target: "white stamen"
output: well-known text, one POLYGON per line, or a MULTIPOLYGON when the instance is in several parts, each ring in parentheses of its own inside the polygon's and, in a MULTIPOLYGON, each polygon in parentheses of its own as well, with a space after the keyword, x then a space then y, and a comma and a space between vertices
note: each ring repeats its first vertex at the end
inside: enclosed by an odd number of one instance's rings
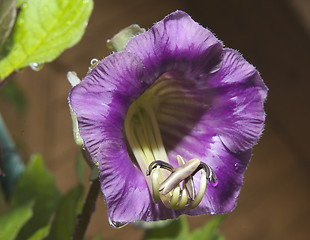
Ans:
POLYGON ((197 194, 193 202, 192 201, 188 209, 192 209, 197 207, 200 203, 205 193, 207 185, 207 181, 206 172, 204 169, 201 169, 201 175, 200 186, 197 194))
POLYGON ((184 165, 186 163, 182 156, 178 155, 177 155, 176 159, 177 157, 177 161, 179 165, 180 166, 184 165))
POLYGON ((157 166, 153 172, 152 173, 152 177, 151 175, 152 181, 153 197, 155 202, 158 203, 160 199, 159 194, 159 179, 158 181, 159 176, 160 166, 157 166))
POLYGON ((175 208, 175 207, 179 200, 180 196, 180 188, 178 185, 173 191, 171 199, 169 204, 169 208, 173 208, 171 209, 175 208))
POLYGON ((197 168, 199 166, 200 162, 198 159, 191 159, 183 165, 179 167, 160 185, 159 190, 161 191, 162 189, 162 194, 164 195, 168 193, 182 181, 189 177, 197 168))
POLYGON ((188 199, 186 191, 184 181, 183 183, 183 187, 181 195, 181 199, 179 203, 175 208, 176 209, 183 209, 186 205, 188 201, 188 199))
POLYGON ((78 77, 76 73, 77 72, 71 71, 67 73, 67 78, 72 87, 73 87, 79 84, 81 81, 78 77))
POLYGON ((191 200, 194 200, 195 198, 195 189, 194 185, 193 178, 194 177, 190 176, 186 179, 185 180, 185 184, 187 192, 188 195, 191 200))

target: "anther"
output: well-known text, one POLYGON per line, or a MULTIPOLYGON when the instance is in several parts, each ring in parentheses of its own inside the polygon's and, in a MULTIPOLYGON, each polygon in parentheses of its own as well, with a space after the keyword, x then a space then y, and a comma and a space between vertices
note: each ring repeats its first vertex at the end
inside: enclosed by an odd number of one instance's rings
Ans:
POLYGON ((183 165, 177 168, 161 183, 159 187, 159 191, 162 191, 162 194, 165 195, 171 191, 174 188, 181 182, 187 178, 192 175, 192 174, 198 167, 200 163, 201 162, 197 159, 191 159, 183 165))
POLYGON ((159 194, 165 195, 171 192, 171 197, 169 202, 163 201, 164 205, 169 208, 176 209, 180 209, 187 208, 191 209, 195 208, 199 205, 203 198, 205 193, 208 181, 215 183, 217 178, 212 168, 208 165, 195 158, 190 160, 187 163, 181 156, 177 155, 177 160, 179 167, 175 168, 168 163, 160 160, 153 161, 149 166, 146 172, 147 176, 152 174, 152 181, 153 195, 155 202, 159 202, 161 198, 159 194), (172 173, 159 185, 159 174, 160 168, 166 169, 172 173), (199 189, 196 195, 193 177, 198 171, 201 171, 201 176, 199 189), (181 188, 180 183, 183 183, 181 188))
POLYGON ((212 183, 210 182, 215 183, 216 179, 217 179, 216 175, 213 170, 210 166, 202 162, 201 161, 199 165, 196 169, 192 174, 193 177, 199 170, 204 169, 204 170, 206 173, 206 177, 209 181, 210 183, 212 183))
MULTIPOLYGON (((195 190, 194 185, 193 178, 194 177, 190 176, 189 177, 185 179, 185 189, 186 187, 187 195, 191 198, 189 199, 194 200, 195 196, 195 190)), ((177 161, 179 165, 180 166, 184 165, 186 163, 184 159, 179 155, 177 155, 177 161)))
POLYGON ((171 172, 174 172, 174 170, 173 166, 166 162, 159 160, 155 160, 157 161, 154 161, 150 164, 146 173, 146 176, 149 176, 151 174, 152 170, 156 168, 158 166, 171 172))

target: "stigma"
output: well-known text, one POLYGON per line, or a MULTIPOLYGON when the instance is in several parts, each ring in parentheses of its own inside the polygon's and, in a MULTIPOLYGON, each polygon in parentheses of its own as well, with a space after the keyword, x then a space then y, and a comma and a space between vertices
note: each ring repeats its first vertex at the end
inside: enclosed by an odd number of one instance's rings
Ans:
POLYGON ((214 183, 217 178, 214 172, 210 166, 202 162, 196 158, 191 159, 187 162, 178 154, 177 159, 179 167, 175 168, 171 165, 163 161, 158 160, 151 163, 146 173, 149 176, 153 170, 158 172, 160 168, 165 169, 172 173, 160 184, 158 184, 158 174, 153 174, 152 177, 153 187, 153 196, 157 197, 154 200, 158 203, 160 194, 165 195, 171 192, 171 197, 168 205, 164 204, 169 208, 176 209, 180 209, 187 208, 192 209, 198 206, 202 199, 205 193, 207 185, 207 181, 214 183), (193 176, 201 169, 201 176, 199 189, 196 194, 193 180, 193 176))

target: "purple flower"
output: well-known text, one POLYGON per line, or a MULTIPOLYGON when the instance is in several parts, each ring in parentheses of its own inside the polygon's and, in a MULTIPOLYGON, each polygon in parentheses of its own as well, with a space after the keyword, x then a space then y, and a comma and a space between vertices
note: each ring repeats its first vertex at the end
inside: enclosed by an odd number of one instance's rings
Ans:
POLYGON ((84 142, 85 148, 99 165, 101 186, 107 205, 109 218, 115 222, 130 222, 138 220, 151 221, 174 218, 182 214, 192 215, 225 213, 234 209, 242 185, 244 173, 251 156, 252 147, 258 140, 263 130, 265 116, 263 105, 268 91, 256 69, 251 65, 236 51, 223 47, 222 43, 208 30, 192 20, 190 16, 181 11, 176 11, 157 23, 146 32, 133 37, 128 43, 123 51, 114 53, 104 59, 76 86, 72 88, 69 97, 70 104, 77 116, 80 134, 84 142))

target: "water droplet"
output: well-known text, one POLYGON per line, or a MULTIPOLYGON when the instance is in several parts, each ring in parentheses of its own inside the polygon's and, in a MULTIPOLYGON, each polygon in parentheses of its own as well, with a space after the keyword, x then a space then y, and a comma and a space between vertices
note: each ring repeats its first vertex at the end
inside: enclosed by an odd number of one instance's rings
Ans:
POLYGON ((216 213, 213 211, 210 212, 211 215, 215 215, 216 213))
POLYGON ((96 64, 99 60, 95 58, 93 58, 90 62, 91 66, 92 65, 96 64))
POLYGON ((209 183, 211 185, 209 186, 216 187, 218 186, 218 182, 217 178, 213 184, 213 182, 209 183))
POLYGON ((90 65, 91 65, 89 68, 89 72, 95 67, 99 64, 100 60, 99 60, 95 58, 94 58, 90 61, 90 65))
POLYGON ((109 223, 113 228, 119 229, 127 225, 128 223, 119 222, 115 222, 113 221, 109 218, 108 217, 109 223))
POLYGON ((26 10, 28 8, 28 4, 27 3, 23 3, 21 7, 23 9, 21 10, 26 10))
POLYGON ((19 26, 23 24, 24 23, 24 19, 23 18, 19 18, 17 22, 17 23, 19 26))
POLYGON ((43 68, 43 64, 41 63, 34 63, 36 62, 32 63, 29 65, 32 70, 37 71, 41 70, 43 68))
POLYGON ((239 170, 239 165, 240 164, 236 163, 234 165, 234 170, 237 171, 239 170))

